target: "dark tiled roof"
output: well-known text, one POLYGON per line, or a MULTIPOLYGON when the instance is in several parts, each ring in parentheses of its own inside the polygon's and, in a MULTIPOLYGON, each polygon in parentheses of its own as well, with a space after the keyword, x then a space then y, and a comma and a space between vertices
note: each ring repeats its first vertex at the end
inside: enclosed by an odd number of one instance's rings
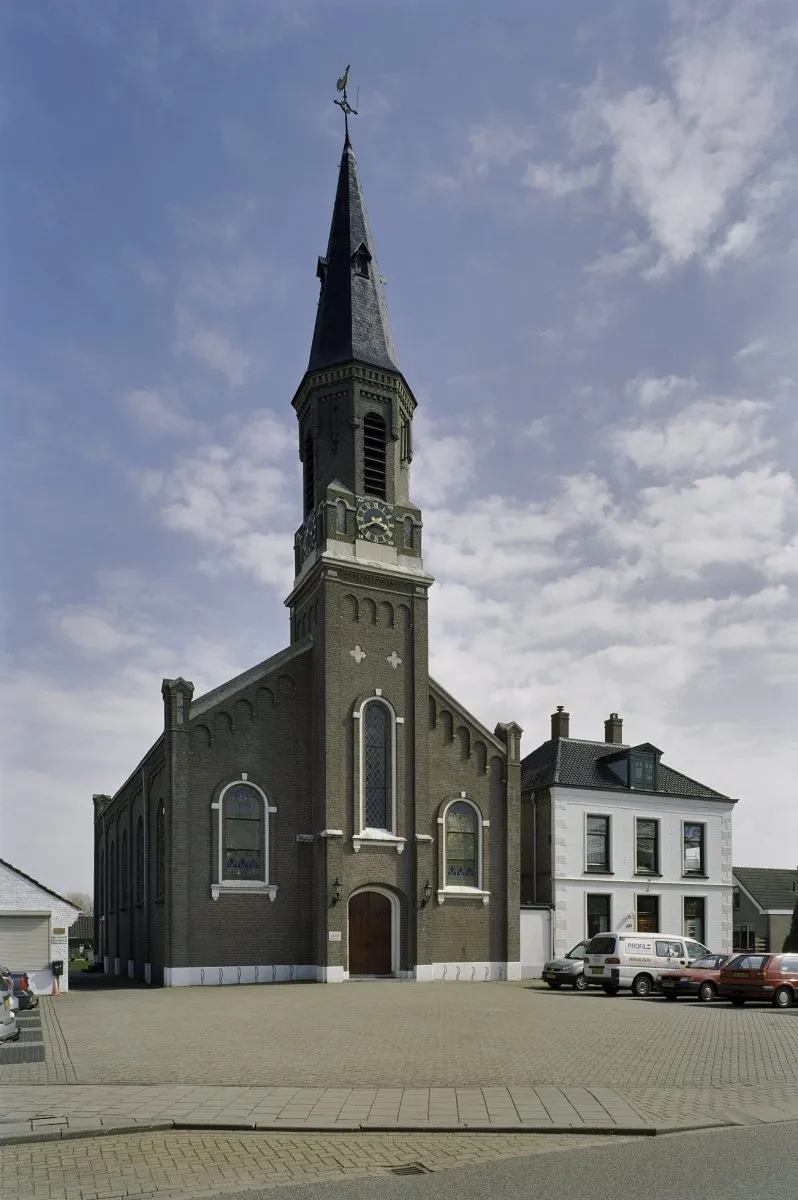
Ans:
MULTIPOLYGON (((593 742, 567 738, 546 741, 522 760, 522 791, 526 793, 557 784, 578 787, 606 789, 628 793, 628 789, 600 759, 606 756, 631 747, 615 743, 593 742)), ((660 763, 657 770, 658 794, 702 798, 730 799, 724 795, 660 763)))
POLYGON ((733 876, 756 901, 763 910, 767 911, 775 909, 792 910, 798 897, 798 884, 798 869, 746 868, 733 867, 733 876))
POLYGON ((94 933, 94 920, 92 916, 82 915, 69 927, 69 940, 76 939, 80 941, 93 941, 94 933))
POLYGON ((73 903, 27 874, 14 866, 5 860, 0 859, 0 865, 4 866, 48 894, 80 911, 73 903))
POLYGON ((371 365, 397 371, 396 359, 382 284, 368 222, 353 149, 347 137, 341 161, 326 259, 320 261, 320 271, 323 277, 308 368, 312 371, 355 359, 371 365), (365 246, 369 262, 365 274, 356 272, 353 257, 360 246, 365 246))

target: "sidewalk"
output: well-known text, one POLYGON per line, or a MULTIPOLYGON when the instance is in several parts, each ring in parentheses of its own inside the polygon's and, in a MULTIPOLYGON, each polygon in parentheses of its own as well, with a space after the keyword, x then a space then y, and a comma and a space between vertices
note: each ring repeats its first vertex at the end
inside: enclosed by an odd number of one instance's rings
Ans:
POLYGON ((123 1132, 171 1129, 315 1132, 434 1132, 557 1133, 649 1135, 690 1129, 798 1120, 798 1096, 793 1087, 782 1085, 735 1086, 711 1089, 635 1088, 626 1092, 604 1087, 582 1087, 334 1088, 76 1085, 17 1086, 0 1090, 0 1148, 23 1141, 43 1141, 123 1132))

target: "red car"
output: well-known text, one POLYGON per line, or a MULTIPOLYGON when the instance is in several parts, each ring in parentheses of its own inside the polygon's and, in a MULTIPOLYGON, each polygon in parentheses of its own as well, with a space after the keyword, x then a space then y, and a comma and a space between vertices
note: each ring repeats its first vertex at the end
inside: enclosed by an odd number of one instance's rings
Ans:
POLYGON ((776 1007, 786 1009, 798 1001, 798 953, 773 954, 754 952, 747 952, 733 956, 721 970, 718 991, 720 997, 730 1000, 733 1005, 741 1006, 747 1001, 769 1001, 776 1007))
POLYGON ((680 996, 689 996, 705 1002, 713 1000, 717 997, 719 980, 722 966, 729 960, 730 955, 709 954, 692 962, 689 966, 661 971, 659 978, 659 988, 667 1001, 675 1001, 680 996))

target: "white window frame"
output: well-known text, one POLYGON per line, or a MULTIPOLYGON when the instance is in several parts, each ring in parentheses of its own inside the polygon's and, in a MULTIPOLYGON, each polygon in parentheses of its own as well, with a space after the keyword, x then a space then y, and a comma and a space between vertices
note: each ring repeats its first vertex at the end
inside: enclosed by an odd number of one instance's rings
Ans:
POLYGON ((394 707, 383 694, 381 688, 376 688, 373 695, 367 696, 353 712, 353 720, 355 724, 354 735, 357 752, 355 756, 356 773, 355 784, 355 833, 352 840, 354 851, 358 854, 364 845, 375 844, 394 846, 398 855, 403 852, 407 840, 397 834, 397 796, 398 730, 404 723, 404 718, 398 716, 394 707), (364 715, 366 707, 373 703, 382 704, 388 711, 391 724, 390 806, 391 812, 391 829, 381 829, 365 826, 365 722, 364 715))
POLYGON ((682 894, 682 926, 683 932, 682 936, 686 939, 706 945, 706 939, 708 919, 708 897, 704 894, 682 894), (698 900, 699 898, 703 903, 702 931, 703 937, 699 937, 686 932, 686 924, 687 920, 685 910, 687 900, 698 900))
POLYGON ((267 894, 272 902, 276 899, 278 887, 270 881, 270 836, 271 816, 277 812, 277 808, 270 803, 263 789, 249 779, 247 772, 242 772, 241 776, 227 783, 220 792, 218 800, 212 803, 211 808, 216 813, 217 839, 216 880, 212 883, 211 894, 213 900, 218 900, 221 893, 267 894), (224 797, 231 788, 244 785, 252 789, 258 794, 263 805, 263 843, 264 853, 263 880, 226 880, 223 876, 224 830, 224 797))
POLYGON ((612 842, 613 820, 613 814, 592 809, 584 812, 583 827, 583 873, 591 877, 604 877, 613 874, 613 849, 612 842), (607 821, 607 835, 606 846, 607 854, 606 859, 608 865, 604 868, 589 867, 587 859, 587 818, 601 818, 607 821))
POLYGON ((650 815, 634 814, 634 869, 633 873, 636 877, 655 878, 662 878, 662 821, 660 817, 655 817, 650 815), (653 872, 640 867, 638 861, 638 837, 637 830, 639 821, 646 821, 653 822, 656 826, 656 852, 657 862, 653 872))
POLYGON ((682 819, 681 824, 681 843, 680 848, 681 862, 680 871, 682 879, 709 879, 709 870, 708 821, 699 819, 682 819), (701 826, 703 830, 702 843, 702 863, 700 872, 687 871, 685 865, 685 828, 687 824, 701 826))
POLYGON ((608 906, 608 919, 609 927, 607 933, 613 932, 613 923, 614 895, 612 891, 589 889, 585 889, 584 896, 584 939, 589 940, 591 936, 588 931, 588 907, 587 902, 589 897, 596 896, 606 897, 609 901, 608 906))
POLYGON ((462 793, 445 801, 437 819, 439 830, 441 885, 437 893, 438 904, 443 904, 447 897, 479 900, 484 905, 489 904, 490 892, 484 888, 484 832, 489 826, 489 820, 485 819, 477 803, 465 794, 462 793), (466 803, 474 810, 477 824, 477 882, 475 886, 463 885, 447 885, 446 819, 449 810, 455 803, 466 803))

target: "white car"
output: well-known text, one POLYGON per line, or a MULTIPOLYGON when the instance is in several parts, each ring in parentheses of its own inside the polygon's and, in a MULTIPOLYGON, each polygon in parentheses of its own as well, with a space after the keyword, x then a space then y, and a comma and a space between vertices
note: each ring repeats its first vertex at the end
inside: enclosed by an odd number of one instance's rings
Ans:
POLYGON ((598 983, 608 995, 614 995, 622 988, 630 988, 635 996, 644 997, 651 994, 662 970, 688 966, 692 962, 711 952, 702 944, 678 934, 632 932, 628 933, 604 933, 596 935, 588 944, 585 965, 585 972, 591 983, 598 983))

